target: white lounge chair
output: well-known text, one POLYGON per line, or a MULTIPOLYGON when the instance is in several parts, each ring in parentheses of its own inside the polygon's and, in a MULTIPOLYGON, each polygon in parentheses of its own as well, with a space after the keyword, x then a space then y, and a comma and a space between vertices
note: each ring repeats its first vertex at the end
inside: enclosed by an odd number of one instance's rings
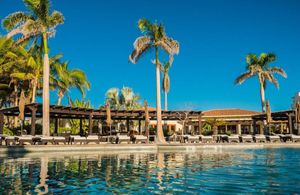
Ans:
POLYGON ((53 143, 57 145, 60 143, 66 144, 68 140, 67 139, 66 137, 60 136, 57 136, 53 137, 53 143))
POLYGON ((90 143, 94 143, 99 144, 100 142, 99 136, 91 135, 87 137, 86 140, 87 144, 90 143))
POLYGON ((52 137, 40 137, 40 141, 42 145, 45 145, 49 143, 54 144, 54 138, 52 137))
POLYGON ((73 135, 75 136, 71 136, 71 144, 76 144, 78 143, 83 144, 81 143, 85 144, 87 139, 85 138, 87 137, 82 137, 78 135, 73 135))
POLYGON ((241 135, 240 138, 241 142, 245 142, 244 143, 248 142, 252 143, 253 141, 253 136, 251 135, 241 135))
POLYGON ((237 134, 228 136, 228 141, 229 143, 233 143, 234 142, 239 143, 240 139, 239 140, 239 135, 235 135, 237 134))
POLYGON ((16 145, 16 137, 14 136, 9 136, 5 137, 5 142, 6 146, 15 145, 16 145))
POLYGON ((281 142, 281 139, 279 135, 268 135, 266 136, 267 140, 268 141, 273 143, 276 142, 281 142))
POLYGON ((23 136, 16 136, 16 140, 18 141, 19 145, 25 145, 23 144, 28 143, 32 145, 33 145, 33 140, 34 136, 29 135, 25 135, 23 136))
POLYGON ((291 137, 291 141, 294 142, 300 142, 300 135, 296 135, 292 134, 291 137))
POLYGON ((136 143, 147 143, 147 139, 148 141, 147 136, 141 135, 140 135, 135 135, 136 141, 136 143))
POLYGON ((188 143, 199 143, 200 141, 200 137, 195 135, 187 135, 187 139, 188 143))
POLYGON ((200 135, 200 139, 202 143, 212 143, 213 141, 213 137, 212 136, 208 136, 200 135))
POLYGON ((116 140, 117 143, 120 143, 125 142, 130 143, 130 141, 131 141, 129 136, 127 135, 117 135, 116 140))
POLYGON ((254 136, 254 141, 257 143, 264 142, 268 141, 267 140, 265 135, 257 134, 255 135, 254 136))

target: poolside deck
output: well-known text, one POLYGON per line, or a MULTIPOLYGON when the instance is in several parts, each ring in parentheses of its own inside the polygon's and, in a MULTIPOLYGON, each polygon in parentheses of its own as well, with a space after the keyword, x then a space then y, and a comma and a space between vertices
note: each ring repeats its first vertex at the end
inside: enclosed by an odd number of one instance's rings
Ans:
POLYGON ((17 154, 28 153, 65 153, 63 152, 74 153, 92 152, 103 153, 117 153, 150 152, 170 152, 174 151, 183 152, 198 152, 208 150, 238 149, 248 149, 271 148, 300 148, 300 143, 294 143, 244 143, 243 144, 237 143, 209 143, 205 144, 199 143, 182 144, 178 143, 166 144, 104 144, 96 145, 98 144, 82 145, 35 145, 13 146, 0 146, 0 156, 9 156, 17 154))

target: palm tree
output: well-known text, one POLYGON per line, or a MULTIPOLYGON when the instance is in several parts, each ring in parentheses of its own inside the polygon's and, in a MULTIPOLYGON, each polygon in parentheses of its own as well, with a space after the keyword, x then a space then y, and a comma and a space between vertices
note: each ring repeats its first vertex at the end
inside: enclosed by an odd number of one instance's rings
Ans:
POLYGON ((110 88, 106 93, 106 100, 108 100, 112 109, 121 110, 129 110, 140 109, 142 106, 139 101, 140 101, 140 96, 135 93, 132 88, 128 87, 123 87, 121 90, 117 88, 110 88))
POLYGON ((129 59, 134 65, 139 60, 142 55, 149 51, 153 49, 155 50, 156 72, 156 100, 157 122, 157 141, 160 143, 165 143, 162 127, 161 116, 161 106, 160 83, 160 67, 158 62, 159 58, 158 56, 159 52, 159 48, 163 49, 169 56, 170 65, 173 60, 173 55, 179 53, 179 43, 166 35, 164 25, 156 23, 152 23, 145 19, 140 19, 138 22, 138 27, 143 35, 137 38, 133 44, 134 48, 133 52, 130 54, 129 59))
POLYGON ((257 76, 260 86, 261 104, 262 108, 262 112, 266 112, 265 105, 265 92, 267 81, 271 82, 273 84, 278 88, 279 88, 279 83, 277 79, 275 78, 274 73, 278 74, 284 77, 286 79, 287 75, 283 69, 279 67, 270 67, 270 63, 275 61, 276 59, 276 55, 271 53, 261 53, 259 57, 258 57, 254 54, 248 54, 246 58, 247 65, 246 66, 246 72, 242 73, 240 76, 236 78, 234 83, 237 84, 241 84, 246 80, 252 77, 257 76))
MULTIPOLYGON (((163 93, 164 91, 164 110, 166 111, 168 110, 167 97, 168 92, 169 94, 170 86, 170 80, 169 73, 168 75, 171 65, 168 61, 167 61, 162 64, 159 62, 158 61, 162 74, 163 72, 162 89, 163 93)), ((155 61, 152 61, 153 64, 155 64, 155 61)))
POLYGON ((58 98, 57 105, 60 105, 62 99, 69 90, 70 88, 74 87, 78 89, 81 92, 83 99, 85 95, 85 90, 90 88, 90 84, 85 74, 82 70, 76 69, 70 69, 68 68, 69 62, 58 62, 53 65, 52 75, 54 76, 54 84, 58 91, 57 96, 58 94, 58 98))
POLYGON ((18 43, 22 42, 26 40, 34 38, 41 37, 43 57, 43 121, 43 135, 48 136, 50 135, 49 122, 50 124, 49 107, 49 98, 50 100, 49 91, 49 69, 48 42, 48 37, 54 35, 56 26, 63 23, 64 21, 63 15, 59 11, 54 11, 50 14, 50 0, 22 0, 28 9, 29 13, 21 12, 16 12, 9 15, 3 20, 3 25, 6 30, 10 31, 7 35, 8 38, 12 37, 17 34, 22 34, 21 38, 16 42, 18 43))

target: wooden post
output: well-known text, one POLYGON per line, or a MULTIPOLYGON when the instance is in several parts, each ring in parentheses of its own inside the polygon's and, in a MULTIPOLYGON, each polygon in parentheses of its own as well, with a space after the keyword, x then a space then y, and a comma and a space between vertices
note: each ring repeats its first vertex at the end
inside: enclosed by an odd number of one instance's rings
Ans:
POLYGON ((89 135, 93 134, 92 133, 93 124, 92 117, 93 117, 91 113, 89 116, 89 135))
POLYGON ((58 118, 55 118, 55 123, 54 134, 57 135, 58 135, 59 122, 58 118))
POLYGON ((139 126, 138 127, 139 131, 139 135, 141 135, 141 120, 139 120, 139 126))
POLYGON ((83 135, 82 120, 82 118, 80 118, 80 135, 83 135))
POLYGON ((35 135, 36 125, 36 109, 34 106, 31 110, 32 114, 31 119, 31 135, 34 136, 35 135))
POLYGON ((129 132, 130 128, 129 124, 129 120, 128 119, 126 120, 127 132, 129 132))
POLYGON ((289 132, 291 135, 293 132, 293 126, 292 121, 292 117, 289 113, 288 118, 289 132))
POLYGON ((252 124, 250 127, 250 133, 253 135, 257 134, 256 133, 256 120, 254 120, 253 119, 252 124))
POLYGON ((198 120, 198 134, 201 135, 202 133, 202 120, 201 122, 202 118, 202 115, 199 115, 198 120))
MULTIPOLYGON (((0 113, 0 134, 3 134, 4 120, 4 115, 1 111, 0 113)), ((1 141, 1 140, 0 139, 0 141, 1 141)))

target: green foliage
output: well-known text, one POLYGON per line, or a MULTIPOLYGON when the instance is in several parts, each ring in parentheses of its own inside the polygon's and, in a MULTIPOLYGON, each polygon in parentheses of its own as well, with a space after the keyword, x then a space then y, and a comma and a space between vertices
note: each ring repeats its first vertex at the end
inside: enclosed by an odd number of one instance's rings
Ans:
POLYGON ((6 135, 12 136, 16 134, 12 133, 14 132, 9 129, 10 128, 5 127, 3 129, 3 134, 6 135))
POLYGON ((202 129, 201 133, 202 131, 202 135, 206 135, 204 136, 209 135, 213 135, 213 133, 212 129, 202 129))
POLYGON ((133 91, 132 88, 127 87, 123 87, 120 91, 118 88, 110 88, 106 93, 106 100, 108 100, 112 109, 121 110, 129 110, 138 109, 142 108, 142 104, 140 102, 140 96, 133 91))

